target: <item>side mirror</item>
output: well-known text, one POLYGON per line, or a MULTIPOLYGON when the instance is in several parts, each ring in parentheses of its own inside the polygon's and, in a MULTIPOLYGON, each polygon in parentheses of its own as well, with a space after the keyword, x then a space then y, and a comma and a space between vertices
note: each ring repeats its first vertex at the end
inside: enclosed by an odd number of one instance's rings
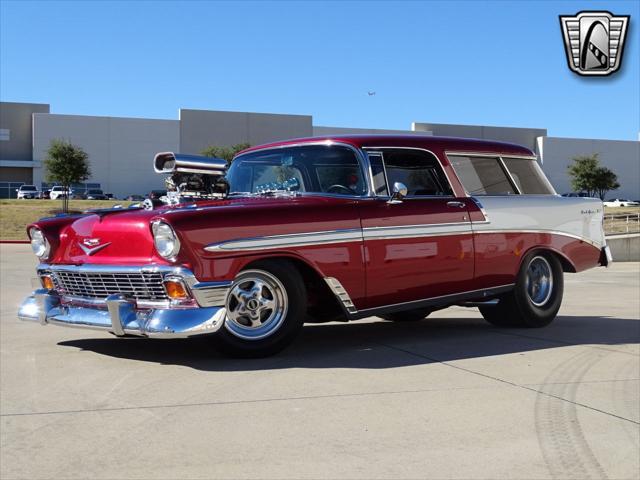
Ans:
POLYGON ((405 184, 401 182, 395 182, 393 185, 391 199, 386 203, 394 204, 401 203, 406 196, 407 196, 408 190, 405 184))

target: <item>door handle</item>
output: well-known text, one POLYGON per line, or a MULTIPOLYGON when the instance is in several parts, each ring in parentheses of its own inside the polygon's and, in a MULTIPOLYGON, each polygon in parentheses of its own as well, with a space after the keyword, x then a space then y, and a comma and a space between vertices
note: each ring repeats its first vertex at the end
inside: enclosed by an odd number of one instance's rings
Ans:
POLYGON ((464 208, 466 207, 465 203, 460 201, 448 201, 447 204, 447 206, 451 207, 464 208))

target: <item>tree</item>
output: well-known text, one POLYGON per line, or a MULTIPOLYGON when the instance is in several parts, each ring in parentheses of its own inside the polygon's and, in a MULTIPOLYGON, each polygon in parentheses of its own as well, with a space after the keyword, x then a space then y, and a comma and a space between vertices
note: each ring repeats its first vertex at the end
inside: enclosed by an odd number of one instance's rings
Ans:
POLYGON ((607 168, 599 165, 598 153, 593 154, 573 157, 573 162, 568 168, 569 175, 571 176, 571 184, 573 189, 578 192, 585 192, 592 197, 597 195, 602 201, 608 191, 618 189, 620 185, 617 180, 617 176, 614 172, 607 168))
POLYGON ((208 157, 212 157, 221 158, 227 161, 229 165, 232 161, 233 157, 239 152, 251 146, 249 143, 241 143, 228 147, 210 146, 201 152, 201 154, 208 157))
MULTIPOLYGON (((88 162, 88 154, 83 150, 67 141, 58 139, 53 139, 50 144, 44 163, 46 170, 46 181, 58 183, 68 192, 72 184, 81 182, 89 178, 91 174, 88 162)), ((65 214, 68 210, 68 195, 64 195, 62 199, 62 209, 65 214)))

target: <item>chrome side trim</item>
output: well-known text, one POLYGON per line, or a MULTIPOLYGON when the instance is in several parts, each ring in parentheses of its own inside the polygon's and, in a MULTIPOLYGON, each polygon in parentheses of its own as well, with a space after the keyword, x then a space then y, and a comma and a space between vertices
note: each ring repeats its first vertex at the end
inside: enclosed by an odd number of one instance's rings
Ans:
POLYGON ((364 240, 370 240, 419 237, 442 236, 460 234, 468 234, 472 233, 470 222, 455 222, 453 223, 432 224, 400 226, 380 227, 367 227, 363 229, 363 236, 364 240))
POLYGON ((341 243, 358 241, 362 241, 362 233, 360 229, 345 229, 337 230, 277 235, 240 239, 235 239, 207 245, 204 250, 211 252, 228 251, 257 250, 261 250, 274 249, 284 247, 294 247, 332 243, 341 243))
POLYGON ((332 277, 325 277, 324 280, 342 305, 346 312, 350 314, 355 314, 357 310, 349 295, 346 290, 342 285, 336 278, 332 277))
POLYGON ((484 229, 480 228, 473 231, 474 234, 495 234, 516 233, 514 234, 522 233, 545 234, 549 234, 567 237, 582 241, 598 248, 602 248, 602 244, 576 234, 554 230, 538 229, 520 229, 516 230, 510 229, 484 229))
POLYGON ((205 307, 224 306, 229 289, 232 283, 231 281, 227 282, 199 282, 192 285, 190 287, 192 295, 200 306, 205 307))

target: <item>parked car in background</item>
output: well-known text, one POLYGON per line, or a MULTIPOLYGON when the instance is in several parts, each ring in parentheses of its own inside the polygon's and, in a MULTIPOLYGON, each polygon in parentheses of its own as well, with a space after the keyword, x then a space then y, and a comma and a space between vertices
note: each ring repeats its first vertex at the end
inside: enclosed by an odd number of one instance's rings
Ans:
POLYGON ((37 198, 40 194, 36 186, 32 185, 23 185, 16 189, 17 195, 17 199, 33 199, 37 198))
POLYGON ((125 200, 130 201, 140 202, 145 200, 145 197, 141 195, 133 194, 126 197, 125 196, 125 200))
POLYGON ((43 287, 25 300, 17 315, 23 320, 101 330, 123 337, 129 335, 164 338, 210 335, 217 346, 230 355, 255 357, 272 354, 291 344, 305 322, 347 321, 376 316, 392 321, 421 320, 432 312, 453 305, 478 307, 486 320, 497 327, 541 328, 554 320, 562 302, 564 273, 583 271, 612 261, 602 227, 603 203, 595 198, 559 198, 543 173, 532 150, 501 142, 418 136, 331 136, 281 142, 251 148, 238 154, 229 168, 226 160, 165 152, 155 156, 154 167, 173 187, 161 207, 112 209, 70 217, 43 219, 27 226, 33 250, 40 261, 37 271, 43 287))
POLYGON ((60 186, 53 186, 50 192, 50 199, 55 200, 63 197, 67 197, 71 198, 73 194, 73 190, 60 186))
POLYGON ((615 198, 617 199, 609 199, 603 202, 604 206, 609 207, 627 207, 640 206, 640 202, 630 200, 626 199, 621 199, 615 198))
POLYGON ((38 194, 40 195, 36 198, 43 199, 50 199, 50 194, 51 190, 49 189, 44 189, 38 194))
POLYGON ((107 200, 108 198, 103 192, 101 189, 91 189, 87 190, 86 195, 85 195, 87 200, 107 200))

